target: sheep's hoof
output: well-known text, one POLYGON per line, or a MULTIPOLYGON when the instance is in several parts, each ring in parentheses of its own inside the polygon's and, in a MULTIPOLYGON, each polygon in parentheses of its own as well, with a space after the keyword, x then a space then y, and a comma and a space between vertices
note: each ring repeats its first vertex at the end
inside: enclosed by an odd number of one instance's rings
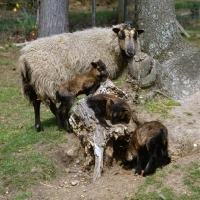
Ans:
POLYGON ((39 124, 37 124, 36 127, 37 132, 44 131, 44 128, 39 124))
POLYGON ((69 129, 65 130, 69 133, 73 133, 73 130, 69 129))

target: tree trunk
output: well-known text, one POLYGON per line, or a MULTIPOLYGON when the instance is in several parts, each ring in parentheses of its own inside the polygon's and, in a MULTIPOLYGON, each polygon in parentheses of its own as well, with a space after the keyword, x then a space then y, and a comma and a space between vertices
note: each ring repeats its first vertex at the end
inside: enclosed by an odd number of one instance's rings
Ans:
POLYGON ((92 0, 92 27, 95 27, 96 25, 96 0, 92 0))
POLYGON ((124 0, 119 0, 118 3, 118 22, 120 23, 124 23, 124 2, 125 4, 124 0))
POLYGON ((199 90, 200 86, 200 52, 195 47, 191 47, 181 36, 177 25, 173 0, 166 1, 158 0, 141 0, 140 2, 141 10, 139 19, 140 19, 139 25, 140 29, 144 29, 145 31, 143 35, 143 50, 154 58, 159 60, 162 65, 162 72, 161 77, 162 83, 161 90, 171 97, 174 98, 179 99, 189 95, 199 90))
POLYGON ((38 23, 38 35, 40 38, 52 35, 60 34, 61 33, 68 32, 69 30, 68 25, 69 27, 68 16, 68 12, 69 0, 50 0, 46 1, 42 0, 39 0, 38 7, 38 13, 37 11, 38 17, 37 15, 38 23))

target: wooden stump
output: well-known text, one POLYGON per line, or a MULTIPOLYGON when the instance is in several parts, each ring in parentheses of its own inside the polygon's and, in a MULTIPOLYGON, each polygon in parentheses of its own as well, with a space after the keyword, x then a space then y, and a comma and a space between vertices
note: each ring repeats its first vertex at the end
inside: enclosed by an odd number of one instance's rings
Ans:
MULTIPOLYGON (((77 102, 74 108, 69 120, 74 132, 81 141, 81 142, 84 147, 86 155, 85 166, 95 163, 93 179, 94 183, 101 175, 104 165, 108 166, 112 164, 114 150, 113 147, 113 143, 119 138, 123 139, 123 140, 128 142, 130 136, 133 132, 137 126, 131 120, 129 124, 118 124, 112 125, 109 120, 107 123, 112 127, 108 130, 101 126, 96 118, 94 113, 92 109, 88 108, 86 101, 88 97, 86 97, 77 102)), ((123 91, 112 83, 108 78, 107 81, 98 89, 94 95, 101 93, 113 94, 124 99, 128 102, 130 100, 128 95, 123 91)))

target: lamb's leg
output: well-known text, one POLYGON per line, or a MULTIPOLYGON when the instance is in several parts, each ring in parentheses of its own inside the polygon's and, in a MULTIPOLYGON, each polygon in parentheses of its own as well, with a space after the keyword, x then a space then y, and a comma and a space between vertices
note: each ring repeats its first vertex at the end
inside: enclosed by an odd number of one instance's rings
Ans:
POLYGON ((69 118, 69 112, 70 108, 68 107, 64 107, 66 108, 62 109, 62 114, 64 125, 65 128, 67 132, 71 133, 72 131, 70 127, 69 118))
POLYGON ((70 109, 72 106, 75 100, 76 96, 72 95, 67 97, 66 96, 66 101, 62 103, 63 105, 62 109, 61 110, 63 120, 64 126, 67 132, 70 132, 68 133, 72 132, 72 131, 70 127, 69 118, 69 113, 70 109))
POLYGON ((158 152, 158 148, 156 147, 152 155, 150 155, 150 157, 146 166, 142 175, 143 175, 146 176, 144 175, 150 174, 154 172, 156 168, 156 163, 158 152))
POLYGON ((58 124, 59 130, 65 129, 64 128, 64 124, 62 112, 63 107, 62 103, 59 108, 58 108, 56 112, 56 116, 58 124))
POLYGON ((139 151, 138 149, 137 163, 136 170, 135 168, 135 173, 136 175, 140 175, 142 171, 143 159, 143 151, 141 148, 139 151))
POLYGON ((35 116, 35 128, 36 128, 38 132, 43 131, 44 131, 44 127, 43 129, 40 119, 40 108, 41 100, 39 100, 35 99, 37 100, 33 101, 34 110, 35 116))

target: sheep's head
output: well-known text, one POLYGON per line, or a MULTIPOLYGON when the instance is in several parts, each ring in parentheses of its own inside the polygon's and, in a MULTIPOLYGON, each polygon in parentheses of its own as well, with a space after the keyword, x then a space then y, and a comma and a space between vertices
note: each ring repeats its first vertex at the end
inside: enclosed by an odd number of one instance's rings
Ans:
POLYGON ((144 32, 144 30, 136 30, 133 28, 131 28, 130 24, 120 24, 120 25, 113 28, 113 30, 118 36, 119 44, 122 54, 126 57, 131 58, 139 51, 140 47, 138 36, 140 34, 144 32))

